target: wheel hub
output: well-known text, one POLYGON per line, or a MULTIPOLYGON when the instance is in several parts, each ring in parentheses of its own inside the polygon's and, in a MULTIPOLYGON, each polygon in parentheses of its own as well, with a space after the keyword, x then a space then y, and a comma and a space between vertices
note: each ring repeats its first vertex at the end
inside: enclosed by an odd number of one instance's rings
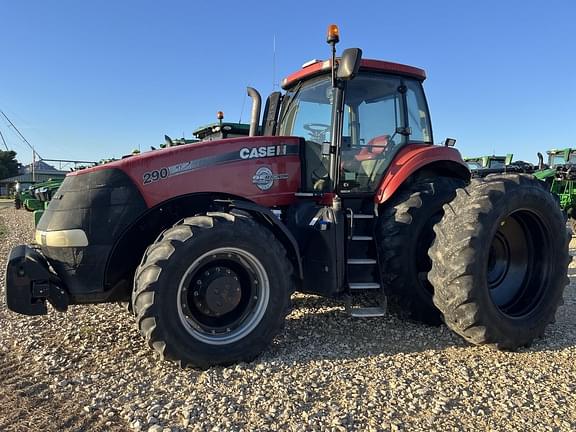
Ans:
POLYGON ((490 245, 488 268, 488 281, 490 289, 495 289, 504 278, 508 271, 510 259, 510 249, 508 244, 499 231, 495 237, 491 246, 490 245))
POLYGON ((232 311, 239 305, 242 295, 241 285, 237 274, 229 268, 218 266, 203 272, 193 285, 194 289, 193 294, 193 301, 195 306, 207 316, 218 317, 226 314, 232 311))

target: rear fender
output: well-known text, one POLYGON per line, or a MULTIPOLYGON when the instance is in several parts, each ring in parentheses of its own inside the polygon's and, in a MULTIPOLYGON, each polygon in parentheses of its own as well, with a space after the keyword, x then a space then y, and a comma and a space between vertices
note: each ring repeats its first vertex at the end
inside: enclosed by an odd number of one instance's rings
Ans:
POLYGON ((400 150, 388 168, 380 183, 375 196, 375 203, 381 204, 387 201, 409 177, 421 170, 429 169, 437 174, 460 178, 468 181, 470 178, 470 172, 467 166, 463 160, 459 151, 451 147, 432 145, 411 144, 400 150))

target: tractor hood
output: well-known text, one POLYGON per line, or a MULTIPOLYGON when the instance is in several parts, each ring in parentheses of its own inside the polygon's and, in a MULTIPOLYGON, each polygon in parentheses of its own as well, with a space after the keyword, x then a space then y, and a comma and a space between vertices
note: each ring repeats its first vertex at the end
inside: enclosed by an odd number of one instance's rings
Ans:
POLYGON ((301 181, 300 158, 301 139, 296 137, 270 137, 244 137, 190 144, 153 151, 94 167, 71 173, 67 177, 89 175, 99 171, 112 169, 124 172, 132 181, 144 199, 148 208, 153 207, 167 200, 192 193, 214 193, 242 197, 266 206, 289 204, 294 201, 294 193, 298 191, 301 181))

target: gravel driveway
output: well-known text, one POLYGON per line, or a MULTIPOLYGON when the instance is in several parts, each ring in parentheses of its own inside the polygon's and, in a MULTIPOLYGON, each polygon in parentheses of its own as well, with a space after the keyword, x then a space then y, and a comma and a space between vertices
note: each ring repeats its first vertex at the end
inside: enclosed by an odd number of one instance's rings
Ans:
MULTIPOLYGON (((8 312, 2 299, 0 307, 0 431, 119 431, 132 430, 155 431, 352 430, 397 431, 431 430, 576 431, 576 263, 569 269, 572 281, 554 325, 530 348, 514 353, 492 351, 486 348, 469 346, 444 327, 434 328, 398 320, 394 317, 360 320, 347 317, 338 303, 312 296, 294 295, 294 311, 288 318, 285 330, 259 359, 252 363, 198 371, 160 362, 143 342, 130 315, 118 305, 71 307, 66 315, 50 310, 48 317, 26 317, 8 312)), ((0 240, 0 267, 4 268, 6 256, 11 246, 32 239, 32 213, 6 208, 0 210, 0 223, 8 228, 0 240)), ((3 297, 4 273, 0 277, 3 297)))

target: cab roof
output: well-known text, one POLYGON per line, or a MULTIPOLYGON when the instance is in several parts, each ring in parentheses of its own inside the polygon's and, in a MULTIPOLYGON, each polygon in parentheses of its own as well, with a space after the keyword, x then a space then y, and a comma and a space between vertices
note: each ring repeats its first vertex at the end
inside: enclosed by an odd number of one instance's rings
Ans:
MULTIPOLYGON (((360 65, 360 70, 382 72, 387 73, 398 74, 412 77, 422 81, 426 79, 426 74, 423 69, 401 64, 378 60, 366 59, 362 59, 360 65)), ((291 74, 282 81, 282 88, 286 90, 292 87, 301 81, 330 72, 331 60, 317 60, 304 64, 302 69, 291 74)))

